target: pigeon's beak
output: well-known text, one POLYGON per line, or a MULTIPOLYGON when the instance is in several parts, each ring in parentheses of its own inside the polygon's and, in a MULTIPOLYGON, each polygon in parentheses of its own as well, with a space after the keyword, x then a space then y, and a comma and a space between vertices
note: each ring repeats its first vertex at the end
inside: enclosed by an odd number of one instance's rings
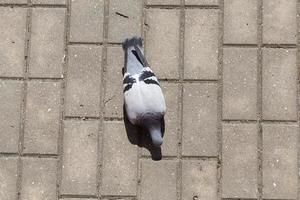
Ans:
POLYGON ((151 130, 150 133, 151 138, 154 145, 154 146, 158 147, 162 145, 163 141, 163 139, 160 131, 153 129, 155 130, 151 130))

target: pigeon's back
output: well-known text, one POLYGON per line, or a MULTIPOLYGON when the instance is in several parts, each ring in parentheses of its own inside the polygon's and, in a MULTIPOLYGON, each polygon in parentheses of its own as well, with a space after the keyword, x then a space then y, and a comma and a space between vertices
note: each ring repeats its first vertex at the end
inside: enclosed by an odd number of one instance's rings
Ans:
POLYGON ((163 117, 165 113, 166 109, 165 100, 161 89, 158 81, 154 74, 150 68, 143 54, 142 50, 142 46, 141 39, 137 38, 131 38, 133 39, 127 40, 123 43, 123 48, 125 52, 125 65, 123 70, 124 74, 123 84, 124 100, 127 115, 129 119, 132 124, 139 124, 142 119, 146 116, 154 117, 163 117))

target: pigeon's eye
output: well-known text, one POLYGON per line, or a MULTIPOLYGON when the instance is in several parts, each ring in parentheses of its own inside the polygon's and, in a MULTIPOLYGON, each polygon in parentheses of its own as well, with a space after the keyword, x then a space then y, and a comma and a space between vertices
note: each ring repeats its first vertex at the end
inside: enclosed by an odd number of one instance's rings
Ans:
POLYGON ((139 62, 140 62, 141 65, 144 66, 139 57, 136 51, 135 50, 131 50, 131 51, 139 62))

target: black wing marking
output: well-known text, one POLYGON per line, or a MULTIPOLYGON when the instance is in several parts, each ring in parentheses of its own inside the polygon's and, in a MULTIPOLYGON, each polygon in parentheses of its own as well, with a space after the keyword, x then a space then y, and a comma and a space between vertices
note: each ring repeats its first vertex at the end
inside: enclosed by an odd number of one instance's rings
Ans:
POLYGON ((129 76, 126 76, 123 81, 123 84, 131 84, 136 83, 136 80, 133 78, 129 76))
POLYGON ((139 78, 139 81, 142 81, 150 77, 155 77, 155 74, 153 72, 149 71, 143 71, 139 78))
POLYGON ((123 91, 123 93, 124 93, 132 88, 133 84, 129 84, 127 85, 126 85, 123 91))
POLYGON ((158 82, 152 79, 147 79, 143 81, 147 84, 155 84, 159 86, 160 86, 158 82))

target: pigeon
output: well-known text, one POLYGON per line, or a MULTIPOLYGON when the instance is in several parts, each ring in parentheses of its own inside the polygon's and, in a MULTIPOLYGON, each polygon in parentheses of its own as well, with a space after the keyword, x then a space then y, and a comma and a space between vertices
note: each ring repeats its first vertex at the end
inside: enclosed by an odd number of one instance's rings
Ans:
POLYGON ((142 128, 147 131, 150 135, 153 145, 157 147, 161 146, 163 142, 164 131, 165 127, 164 116, 166 112, 166 106, 164 96, 157 78, 151 69, 143 53, 142 39, 138 37, 132 37, 134 38, 127 39, 121 44, 125 54, 125 61, 123 69, 122 67, 123 81, 123 87, 124 99, 125 113, 131 124, 142 128))

